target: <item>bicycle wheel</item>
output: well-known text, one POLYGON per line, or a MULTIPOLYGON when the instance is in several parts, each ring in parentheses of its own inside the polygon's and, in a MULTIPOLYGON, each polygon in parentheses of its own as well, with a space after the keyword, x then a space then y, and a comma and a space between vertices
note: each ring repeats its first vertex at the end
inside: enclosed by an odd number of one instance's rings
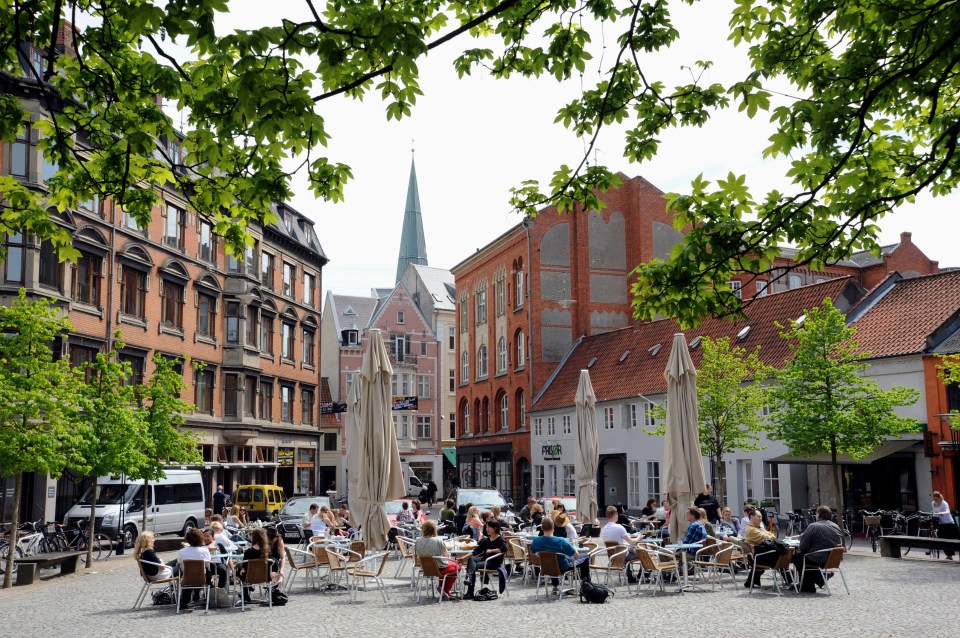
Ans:
POLYGON ((97 533, 94 538, 94 548, 95 560, 106 560, 113 554, 113 542, 105 533, 97 533))
MULTIPOLYGON (((8 542, 3 542, 0 546, 0 574, 6 573, 6 566, 9 554, 10 554, 10 547, 8 542)), ((21 548, 17 547, 14 555, 15 559, 24 557, 21 548)), ((17 571, 16 562, 14 565, 13 574, 15 575, 17 571)))
POLYGON ((845 548, 848 550, 852 549, 853 543, 853 539, 852 535, 850 531, 845 529, 843 532, 842 542, 845 548))

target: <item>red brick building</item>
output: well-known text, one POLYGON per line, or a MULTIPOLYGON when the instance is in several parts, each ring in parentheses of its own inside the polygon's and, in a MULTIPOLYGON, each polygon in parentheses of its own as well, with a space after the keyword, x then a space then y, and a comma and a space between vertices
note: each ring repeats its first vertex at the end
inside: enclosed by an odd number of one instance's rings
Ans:
MULTIPOLYGON (((319 478, 335 479, 337 462, 325 472, 319 463, 325 447, 335 459, 338 454, 337 432, 320 430, 318 402, 321 271, 327 262, 312 221, 285 204, 275 204, 276 224, 248 228, 254 240, 241 260, 228 256, 210 221, 194 212, 180 193, 164 190, 147 228, 141 228, 113 202, 92 199, 62 214, 51 213, 57 223, 69 230, 82 257, 75 263, 60 263, 51 245, 14 228, 5 237, 5 259, 0 264, 0 303, 8 304, 19 290, 55 300, 71 320, 74 330, 56 345, 56 353, 80 365, 112 347, 114 331, 122 331, 124 346, 119 356, 133 367, 130 383, 141 384, 150 377, 154 353, 205 363, 203 370, 183 369, 186 387, 182 397, 198 406, 187 418, 187 427, 201 434, 202 469, 208 496, 222 483, 228 491, 243 483, 278 483, 289 495, 317 493, 319 478)), ((38 131, 31 123, 19 138, 0 141, 0 171, 40 191, 56 169, 37 150, 38 131)), ((76 494, 75 476, 69 474, 59 481, 38 475, 27 481, 22 512, 26 519, 60 520, 76 494)), ((31 79, 0 76, 0 90, 19 97, 36 122, 45 116, 31 79)), ((0 519, 8 520, 11 503, 0 502, 0 519)), ((178 140, 164 140, 175 157, 178 140)))

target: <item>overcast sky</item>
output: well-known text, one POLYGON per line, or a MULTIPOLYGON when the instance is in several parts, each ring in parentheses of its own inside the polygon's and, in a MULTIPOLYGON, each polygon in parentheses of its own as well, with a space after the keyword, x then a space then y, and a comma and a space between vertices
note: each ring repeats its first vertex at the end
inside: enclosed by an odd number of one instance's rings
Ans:
MULTIPOLYGON (((321 103, 331 137, 327 157, 351 165, 355 179, 346 187, 344 202, 333 204, 313 199, 302 177, 296 184, 293 205, 316 222, 317 232, 330 262, 324 270, 323 290, 343 294, 368 294, 372 287, 393 286, 413 144, 430 266, 450 268, 521 220, 508 206, 509 188, 530 177, 546 182, 556 166, 579 163, 584 143, 553 121, 558 108, 578 94, 582 85, 577 78, 561 86, 551 78, 494 80, 479 73, 459 81, 450 63, 466 40, 433 51, 421 64, 423 94, 409 119, 386 122, 383 103, 373 94, 361 102, 340 97, 321 103)), ((785 188, 783 162, 763 161, 760 154, 772 129, 763 114, 753 123, 732 109, 713 117, 707 127, 672 132, 665 136, 657 159, 643 165, 630 165, 622 156, 623 130, 609 129, 598 140, 597 160, 630 176, 640 175, 665 192, 684 190, 699 172, 712 179, 731 172, 747 173, 757 201, 772 187, 785 188)), ((684 41, 669 53, 646 58, 647 69, 672 83, 688 81, 690 72, 681 68, 707 58, 716 64, 703 76, 702 82, 728 82, 748 68, 743 55, 726 42, 730 1, 713 0, 692 6, 675 2, 674 19, 684 41)), ((948 198, 925 198, 880 222, 883 243, 898 242, 900 231, 912 231, 915 244, 943 265, 960 265, 955 256, 958 194, 948 198)), ((221 28, 254 28, 264 20, 264 4, 258 0, 232 0, 230 15, 220 21, 221 28)), ((617 33, 609 27, 603 34, 595 33, 596 57, 583 82, 597 82, 600 54, 607 68, 616 49, 600 49, 602 39, 614 46, 617 33)), ((300 0, 271 0, 270 16, 302 17, 306 5, 300 0)))

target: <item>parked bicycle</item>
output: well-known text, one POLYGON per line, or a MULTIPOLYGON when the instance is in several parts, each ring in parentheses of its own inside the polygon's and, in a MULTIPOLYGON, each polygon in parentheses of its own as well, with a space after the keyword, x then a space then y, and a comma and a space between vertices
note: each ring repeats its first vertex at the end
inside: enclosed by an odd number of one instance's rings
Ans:
POLYGON ((870 539, 871 547, 873 552, 877 552, 878 543, 879 539, 882 535, 882 530, 880 524, 883 513, 883 509, 873 512, 865 510, 862 513, 865 536, 870 539))
MULTIPOLYGON (((67 528, 59 523, 54 523, 56 531, 55 535, 58 551, 86 551, 91 541, 86 529, 86 521, 78 520, 74 528, 67 528)), ((97 531, 93 536, 92 547, 93 560, 105 560, 113 554, 113 542, 107 534, 97 531)))

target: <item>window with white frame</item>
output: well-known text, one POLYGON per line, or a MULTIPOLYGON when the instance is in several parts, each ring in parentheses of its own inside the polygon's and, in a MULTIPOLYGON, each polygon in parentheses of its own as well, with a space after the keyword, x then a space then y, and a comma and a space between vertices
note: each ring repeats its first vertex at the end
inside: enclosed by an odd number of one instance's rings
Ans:
POLYGON ((449 425, 448 423, 449 431, 449 439, 456 439, 456 413, 452 411, 449 415, 449 425))
POLYGON ((477 378, 484 378, 488 376, 488 350, 485 344, 478 347, 477 360, 477 378))
POLYGON ((542 436, 542 419, 540 418, 533 419, 534 427, 534 434, 537 436, 542 436))
POLYGON ((557 464, 547 466, 547 488, 552 495, 556 495, 559 494, 558 489, 558 477, 557 464))
POLYGON ((518 270, 515 274, 515 307, 519 308, 523 306, 525 293, 524 288, 524 273, 522 270, 518 270))
POLYGON ((516 366, 518 369, 524 367, 525 363, 525 337, 524 332, 521 330, 517 332, 516 343, 516 366))
POLYGON ((353 382, 354 382, 354 375, 357 373, 351 372, 345 372, 345 385, 344 398, 349 397, 353 382))
POLYGON ((483 287, 475 293, 475 320, 477 325, 481 325, 487 323, 486 287, 483 287))
POLYGON ((761 418, 768 418, 771 414, 771 407, 768 403, 763 405, 761 405, 759 414, 761 418))
POLYGON ((430 385, 431 377, 428 375, 418 375, 418 397, 423 398, 430 398, 430 385))
POLYGON ((743 495, 745 500, 749 499, 751 500, 755 499, 753 473, 752 460, 743 460, 740 462, 742 469, 743 487, 744 491, 743 495))
POLYGON ((469 355, 467 352, 463 352, 461 356, 461 383, 466 384, 469 378, 469 355))
POLYGON ((563 415, 561 418, 562 430, 562 434, 571 434, 571 417, 568 415, 563 415))
POLYGON ((509 402, 507 394, 502 394, 500 401, 500 428, 503 430, 509 430, 509 402))
POLYGON ((500 373, 506 372, 507 366, 507 345, 505 337, 500 337, 497 346, 497 372, 500 373))
POLYGON ((534 498, 541 498, 545 495, 544 491, 545 487, 544 485, 545 481, 544 479, 545 475, 544 466, 540 465, 533 465, 534 493, 534 498))
POLYGON ((449 369, 449 377, 448 390, 450 393, 454 393, 456 388, 456 371, 453 369, 449 369))
POLYGON ((410 416, 406 414, 399 414, 401 415, 393 414, 393 422, 397 438, 405 440, 410 438, 410 416))
POLYGON ((451 352, 456 350, 456 330, 454 326, 450 326, 448 329, 448 348, 451 352))
POLYGON ((742 282, 738 280, 728 280, 728 285, 733 293, 738 299, 742 297, 742 282))
POLYGON ((563 467, 563 488, 562 495, 576 495, 576 488, 575 465, 565 464, 563 467))
POLYGON ((464 434, 470 434, 470 409, 468 404, 464 404, 462 412, 463 413, 462 417, 464 429, 464 434))
POLYGON ((640 488, 639 461, 628 461, 628 507, 633 508, 640 507, 640 488))
POLYGON ((466 332, 468 328, 468 297, 466 293, 461 296, 459 305, 460 321, 460 332, 466 332))
POLYGON ((614 429, 614 411, 613 407, 605 407, 603 410, 603 426, 605 430, 610 430, 614 429))
POLYGON ((764 500, 772 500, 777 511, 781 512, 780 493, 779 464, 768 462, 763 462, 764 486, 764 500))
POLYGON ((416 416, 417 430, 417 439, 432 439, 432 420, 431 416, 416 416))
POLYGON ((635 428, 638 427, 639 417, 638 418, 639 406, 636 404, 629 404, 629 423, 631 428, 635 428))
POLYGON ((505 311, 505 281, 501 276, 495 283, 495 309, 497 317, 504 315, 505 311))
POLYGON ((768 295, 768 282, 765 280, 756 280, 756 297, 762 297, 768 295))
POLYGON ((643 416, 643 424, 645 428, 652 428, 656 426, 656 421, 653 410, 654 406, 651 402, 646 401, 641 404, 643 416))
POLYGON ((655 499, 659 503, 661 499, 660 482, 660 470, 658 461, 646 461, 647 499, 655 499))
POLYGON ((547 417, 547 436, 555 436, 555 417, 547 417))
POLYGON ((526 409, 525 400, 525 395, 522 389, 517 391, 518 415, 518 420, 517 429, 521 429, 525 428, 526 409))

